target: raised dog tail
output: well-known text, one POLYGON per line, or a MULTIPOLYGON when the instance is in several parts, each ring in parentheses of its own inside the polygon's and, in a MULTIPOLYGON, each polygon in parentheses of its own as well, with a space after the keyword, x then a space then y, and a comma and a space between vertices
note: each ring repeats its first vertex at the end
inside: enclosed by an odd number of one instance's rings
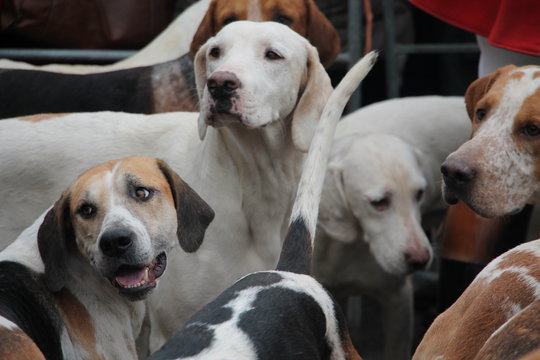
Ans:
POLYGON ((351 95, 371 69, 377 58, 377 53, 372 51, 356 63, 347 73, 332 93, 325 106, 306 157, 293 208, 289 228, 282 249, 276 270, 306 274, 310 274, 311 263, 319 204, 325 175, 329 152, 337 124, 346 105, 351 95))

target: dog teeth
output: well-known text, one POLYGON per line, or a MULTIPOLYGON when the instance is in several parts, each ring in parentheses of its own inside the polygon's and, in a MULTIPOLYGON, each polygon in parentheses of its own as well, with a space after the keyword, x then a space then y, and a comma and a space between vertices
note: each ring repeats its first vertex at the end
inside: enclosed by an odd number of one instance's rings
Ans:
POLYGON ((144 283, 148 282, 149 278, 149 269, 148 267, 146 268, 145 269, 143 281, 144 282, 146 282, 144 283))
POLYGON ((144 275, 143 279, 138 283, 136 284, 125 286, 123 287, 126 288, 134 288, 139 287, 146 284, 149 280, 149 267, 145 268, 144 275))

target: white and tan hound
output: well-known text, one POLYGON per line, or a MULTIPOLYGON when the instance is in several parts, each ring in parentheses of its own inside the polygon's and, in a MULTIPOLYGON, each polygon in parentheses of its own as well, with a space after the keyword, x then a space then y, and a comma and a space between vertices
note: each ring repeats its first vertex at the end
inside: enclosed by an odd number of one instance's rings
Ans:
POLYGON ((473 129, 472 138, 448 157, 442 166, 445 199, 451 203, 461 200, 479 214, 486 217, 494 217, 518 212, 527 204, 534 204, 540 202, 540 67, 536 66, 517 67, 509 65, 475 81, 468 88, 466 94, 466 105, 473 129))
POLYGON ((144 315, 143 301, 156 286, 167 267, 167 255, 178 241, 184 251, 193 252, 199 248, 206 229, 214 215, 212 209, 163 161, 150 158, 130 157, 99 165, 83 173, 52 207, 47 211, 12 244, 0 254, 0 358, 5 359, 39 358, 54 359, 136 359, 135 341, 141 328, 144 315))

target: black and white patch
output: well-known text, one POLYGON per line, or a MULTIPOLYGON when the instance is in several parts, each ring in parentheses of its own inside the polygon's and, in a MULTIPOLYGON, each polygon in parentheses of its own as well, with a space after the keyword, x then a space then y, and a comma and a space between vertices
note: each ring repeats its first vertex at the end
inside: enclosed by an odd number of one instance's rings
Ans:
POLYGON ((30 337, 40 349, 47 359, 63 359, 60 336, 63 327, 61 318, 49 294, 41 277, 22 265, 11 261, 1 261, 0 266, 0 315, 14 323, 30 337))
POLYGON ((339 324, 336 318, 333 301, 324 289, 312 277, 286 272, 269 271, 250 274, 241 279, 198 313, 158 351, 151 356, 150 360, 191 358, 196 359, 269 359, 343 359, 343 351, 340 344, 339 324))

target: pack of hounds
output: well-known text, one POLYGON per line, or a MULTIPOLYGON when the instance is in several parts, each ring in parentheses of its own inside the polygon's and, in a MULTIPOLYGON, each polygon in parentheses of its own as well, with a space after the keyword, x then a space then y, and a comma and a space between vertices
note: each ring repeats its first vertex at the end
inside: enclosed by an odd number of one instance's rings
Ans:
POLYGON ((0 359, 302 359, 353 360, 362 358, 348 329, 347 318, 335 298, 360 294, 372 296, 381 304, 384 337, 383 360, 540 359, 540 240, 527 242, 499 256, 486 266, 456 302, 434 320, 418 346, 413 346, 413 273, 431 268, 435 254, 425 228, 440 226, 448 205, 462 201, 482 216, 495 217, 515 213, 540 199, 540 66, 506 66, 472 83, 463 97, 422 96, 387 100, 364 107, 341 118, 349 98, 376 62, 377 52, 370 52, 352 66, 334 90, 325 68, 333 63, 340 51, 338 33, 312 0, 236 2, 200 0, 177 17, 153 42, 128 59, 109 65, 36 65, 0 59, 0 297, 0 359))

